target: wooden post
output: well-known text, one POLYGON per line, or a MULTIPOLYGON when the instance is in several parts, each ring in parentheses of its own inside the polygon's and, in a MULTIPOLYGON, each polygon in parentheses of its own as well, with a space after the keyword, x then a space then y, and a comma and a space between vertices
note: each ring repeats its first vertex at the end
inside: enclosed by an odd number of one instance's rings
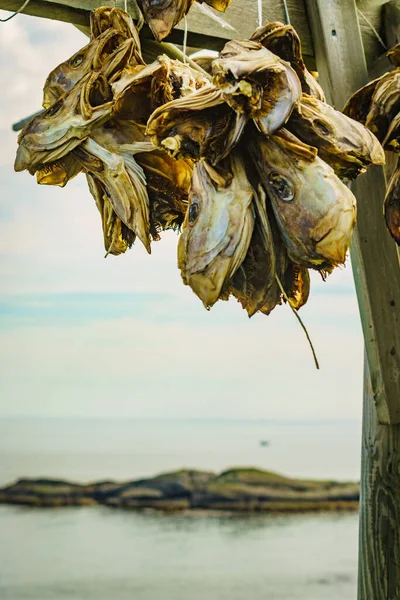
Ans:
MULTIPOLYGON (((358 221, 351 252, 352 263, 366 348, 365 370, 360 519, 358 600, 400 600, 400 424, 400 319, 400 268, 396 247, 385 229, 382 213, 382 203, 386 189, 384 169, 375 167, 359 178, 354 186, 358 204, 358 221)), ((351 94, 369 80, 354 0, 306 0, 318 68, 323 86, 334 105, 340 109, 351 94)))
POLYGON ((376 410, 371 400, 372 393, 367 359, 365 362, 364 409, 363 416, 361 497, 359 548, 359 569, 358 596, 359 600, 399 600, 400 594, 400 425, 383 425, 378 422, 376 410))

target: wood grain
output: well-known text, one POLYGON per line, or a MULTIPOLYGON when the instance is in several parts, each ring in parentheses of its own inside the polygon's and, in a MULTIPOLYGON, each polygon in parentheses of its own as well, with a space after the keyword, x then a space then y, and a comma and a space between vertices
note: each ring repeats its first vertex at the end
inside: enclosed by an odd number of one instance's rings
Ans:
POLYGON ((373 400, 372 390, 367 361, 365 361, 365 372, 362 448, 361 507, 360 514, 358 600, 398 600, 400 596, 400 431, 400 425, 384 425, 379 423, 373 400))
MULTIPOLYGON (((400 423, 400 271, 396 245, 387 231, 382 213, 382 205, 386 189, 386 183, 383 167, 374 167, 357 179, 353 188, 358 200, 358 221, 351 249, 351 256, 361 319, 371 375, 373 393, 380 421, 386 423, 400 423)), ((307 8, 312 31, 320 80, 330 100, 340 110, 348 97, 368 81, 368 74, 357 17, 356 6, 354 0, 307 0, 307 8)))

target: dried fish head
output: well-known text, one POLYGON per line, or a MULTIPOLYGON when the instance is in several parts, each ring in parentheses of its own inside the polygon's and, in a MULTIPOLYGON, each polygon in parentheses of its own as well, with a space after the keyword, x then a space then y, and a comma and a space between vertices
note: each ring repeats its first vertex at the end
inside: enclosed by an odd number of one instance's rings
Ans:
POLYGON ((187 96, 170 102, 156 109, 148 121, 147 132, 155 146, 160 148, 175 158, 186 158, 197 160, 204 158, 214 165, 219 163, 232 150, 239 140, 247 121, 246 115, 239 115, 226 104, 220 91, 212 87, 206 87, 187 96))
POLYGON ((93 175, 102 185, 105 189, 108 197, 116 214, 127 227, 137 235, 150 254, 149 225, 149 204, 144 173, 131 155, 125 152, 115 153, 109 151, 89 138, 72 152, 85 170, 93 175))
POLYGON ((400 247, 400 158, 397 167, 391 178, 388 186, 384 204, 384 212, 387 228, 395 241, 400 247))
POLYGON ((71 154, 68 154, 54 163, 47 163, 40 169, 36 171, 37 183, 43 185, 53 185, 61 187, 64 187, 68 182, 82 171, 82 167, 71 154))
POLYGON ((287 124, 287 129, 297 136, 304 143, 317 147, 319 156, 334 169, 335 173, 342 179, 351 180, 355 178, 367 168, 370 164, 381 165, 385 163, 385 157, 383 149, 375 136, 363 125, 341 113, 329 105, 311 96, 303 95, 299 110, 294 110, 287 124))
POLYGON ((160 41, 168 35, 174 27, 188 12, 194 1, 195 0, 138 0, 138 4, 143 14, 145 22, 148 24, 156 40, 160 41))
POLYGON ((385 74, 378 82, 372 96, 371 106, 365 124, 377 137, 381 142, 386 137, 391 126, 392 122, 400 111, 400 68, 385 74))
POLYGON ((353 119, 365 125, 372 102, 372 98, 377 85, 380 80, 380 78, 370 82, 351 96, 347 102, 343 110, 343 113, 353 119))
POLYGON ((132 18, 124 11, 116 7, 102 6, 93 11, 90 16, 91 40, 99 37, 105 32, 110 29, 114 29, 120 32, 126 38, 132 38, 134 41, 138 52, 141 56, 141 48, 138 30, 134 23, 132 18))
POLYGON ((295 72, 290 66, 260 44, 245 40, 233 40, 227 43, 217 59, 213 63, 213 84, 223 92, 224 98, 228 104, 238 112, 247 115, 256 120, 258 126, 266 134, 272 133, 284 124, 289 117, 295 104, 301 97, 301 88, 299 80, 295 72))
POLYGON ((315 97, 321 101, 325 101, 325 96, 321 87, 305 65, 302 54, 300 38, 294 28, 290 25, 285 25, 279 22, 272 22, 258 28, 253 34, 250 39, 261 44, 270 51, 285 61, 288 62, 295 71, 300 81, 303 92, 315 97))
POLYGON ((110 117, 113 105, 113 99, 110 87, 101 73, 92 72, 87 74, 70 92, 65 94, 52 106, 32 119, 25 129, 21 131, 18 140, 19 145, 14 167, 17 172, 26 169, 32 170, 46 163, 57 161, 64 156, 89 136, 92 129, 104 122, 110 117))
MULTIPOLYGON (((232 294, 247 312, 250 318, 270 301, 272 288, 276 287, 275 274, 276 276, 274 243, 266 207, 266 194, 261 185, 254 192, 253 204, 255 211, 255 222, 252 236, 247 253, 244 260, 231 279, 229 289, 232 294)), ((277 303, 280 294, 275 294, 277 303)))
POLYGON ((269 196, 280 231, 288 250, 289 258, 295 263, 305 267, 330 272, 336 265, 344 263, 351 239, 356 217, 356 205, 354 196, 334 173, 333 169, 316 156, 316 149, 305 145, 284 129, 267 139, 262 136, 253 136, 248 145, 253 159, 257 167, 261 181, 269 196))
POLYGON ((205 3, 210 6, 216 10, 220 12, 225 12, 232 0, 195 0, 200 3, 205 3))
POLYGON ((195 164, 189 200, 189 204, 178 245, 178 263, 184 283, 188 284, 208 309, 219 299, 221 293, 245 258, 253 231, 254 221, 252 206, 253 190, 247 179, 242 159, 232 152, 224 165, 230 173, 230 178, 224 172, 222 175, 202 161, 195 164))
POLYGON ((143 169, 145 173, 150 204, 150 231, 153 239, 158 239, 160 232, 169 229, 178 230, 182 225, 188 205, 188 197, 193 171, 193 165, 191 161, 185 160, 175 160, 161 150, 155 150, 134 156, 138 163, 143 169))
POLYGON ((91 173, 87 173, 86 176, 89 189, 94 199, 101 216, 104 240, 104 246, 107 254, 118 255, 123 253, 132 246, 135 240, 135 234, 125 226, 116 214, 108 197, 105 187, 91 173))
POLYGON ((43 94, 43 107, 48 108, 53 104, 66 92, 70 91, 89 71, 103 69, 103 74, 106 78, 110 77, 117 71, 123 68, 129 60, 131 63, 135 47, 132 39, 126 39, 119 31, 112 29, 106 31, 99 37, 80 50, 67 60, 56 67, 49 75, 45 83, 43 94))
POLYGON ((385 138, 383 141, 383 145, 385 149, 394 152, 400 153, 400 111, 393 119, 390 125, 389 129, 385 138))

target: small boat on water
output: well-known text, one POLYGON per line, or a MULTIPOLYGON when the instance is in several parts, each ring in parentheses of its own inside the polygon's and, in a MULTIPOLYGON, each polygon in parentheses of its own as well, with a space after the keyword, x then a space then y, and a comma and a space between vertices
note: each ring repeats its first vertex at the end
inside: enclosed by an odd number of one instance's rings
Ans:
POLYGON ((260 442, 260 446, 264 447, 268 447, 270 444, 270 442, 266 440, 261 440, 260 442))

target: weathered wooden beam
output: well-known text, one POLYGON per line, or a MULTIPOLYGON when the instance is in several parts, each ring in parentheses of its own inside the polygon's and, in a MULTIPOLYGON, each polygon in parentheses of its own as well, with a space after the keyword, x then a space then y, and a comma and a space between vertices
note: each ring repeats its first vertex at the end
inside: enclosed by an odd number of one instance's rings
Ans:
POLYGON ((365 361, 365 377, 362 440, 362 461, 359 545, 359 589, 358 596, 359 600, 396 600, 400 598, 400 431, 400 425, 384 425, 379 423, 374 405, 371 401, 372 391, 367 359, 365 361))
MULTIPOLYGON (((382 203, 386 188, 383 168, 374 168, 358 179, 354 188, 358 203, 358 223, 352 246, 352 262, 366 349, 365 367, 360 519, 358 600, 398 600, 400 596, 400 476, 400 343, 400 268, 395 244, 386 231, 382 213, 382 203)), ((340 109, 348 97, 369 80, 354 0, 306 0, 321 81, 335 105, 340 109)))
MULTIPOLYGON (((372 387, 379 420, 384 423, 400 423, 400 271, 396 246, 386 229, 382 213, 382 205, 386 187, 384 171, 381 167, 371 169, 355 182, 354 189, 358 202, 358 221, 351 250, 351 256, 363 330, 372 382, 372 387)), ((350 95, 368 82, 368 74, 358 22, 355 0, 307 0, 307 6, 313 37, 320 80, 329 98, 336 107, 341 109, 350 95)))

